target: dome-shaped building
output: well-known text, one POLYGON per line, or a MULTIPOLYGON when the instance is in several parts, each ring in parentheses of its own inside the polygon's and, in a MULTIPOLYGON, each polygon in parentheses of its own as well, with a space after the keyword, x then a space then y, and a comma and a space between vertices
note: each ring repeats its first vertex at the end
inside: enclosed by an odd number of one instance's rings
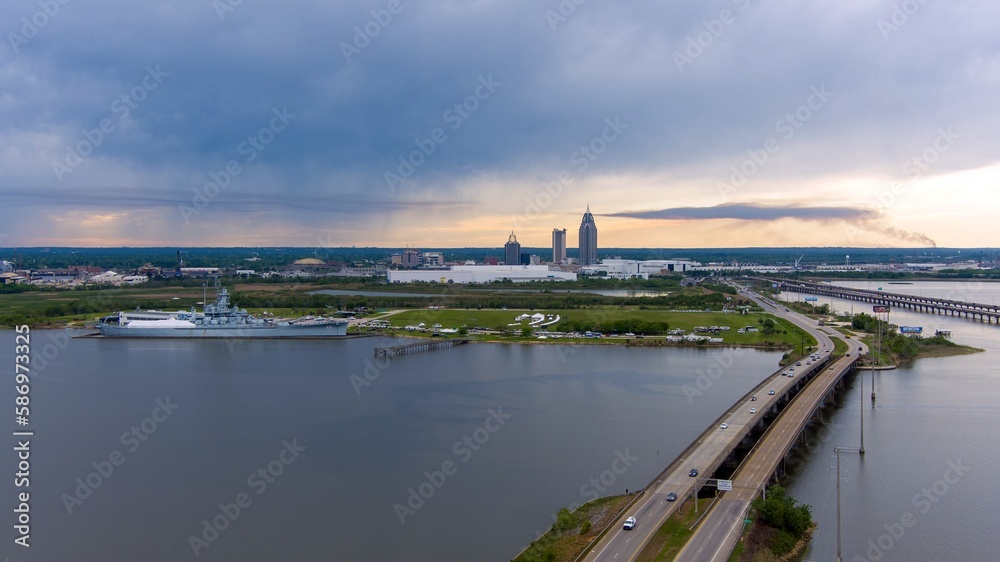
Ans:
POLYGON ((289 268, 289 269, 307 272, 326 272, 332 269, 334 267, 321 259, 313 258, 303 258, 293 262, 289 268))

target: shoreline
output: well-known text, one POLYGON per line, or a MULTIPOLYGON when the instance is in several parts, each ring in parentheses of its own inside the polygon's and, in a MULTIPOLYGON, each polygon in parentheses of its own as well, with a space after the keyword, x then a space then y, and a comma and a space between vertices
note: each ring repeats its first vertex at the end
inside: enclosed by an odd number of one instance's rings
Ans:
MULTIPOLYGON (((460 336, 469 339, 470 343, 499 344, 548 345, 605 345, 640 348, 740 348, 770 350, 775 351, 787 351, 796 347, 783 344, 774 344, 774 345, 727 342, 718 343, 680 342, 672 342, 664 340, 646 340, 657 342, 652 344, 636 344, 630 339, 606 338, 562 338, 541 340, 535 339, 513 339, 509 340, 491 339, 478 339, 474 337, 460 336)), ((428 336, 407 335, 387 333, 373 333, 372 336, 404 338, 433 341, 459 338, 440 338, 428 336)))

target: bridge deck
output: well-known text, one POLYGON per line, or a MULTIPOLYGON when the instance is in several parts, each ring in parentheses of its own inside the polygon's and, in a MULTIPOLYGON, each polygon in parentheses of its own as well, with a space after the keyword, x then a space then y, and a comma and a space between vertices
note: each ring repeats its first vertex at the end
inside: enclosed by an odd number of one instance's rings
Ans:
POLYGON ((767 279, 767 281, 779 283, 785 291, 800 292, 860 301, 876 304, 909 309, 920 312, 930 312, 963 316, 980 319, 992 324, 995 319, 1000 325, 1000 305, 977 303, 954 300, 869 290, 848 288, 798 281, 767 279))
POLYGON ((776 471, 780 463, 823 401, 841 378, 853 368, 857 360, 857 356, 841 358, 818 375, 797 395, 770 427, 758 444, 733 476, 733 491, 725 492, 701 523, 691 538, 675 559, 679 562, 725 561, 741 534, 743 521, 752 501, 760 492, 776 471))

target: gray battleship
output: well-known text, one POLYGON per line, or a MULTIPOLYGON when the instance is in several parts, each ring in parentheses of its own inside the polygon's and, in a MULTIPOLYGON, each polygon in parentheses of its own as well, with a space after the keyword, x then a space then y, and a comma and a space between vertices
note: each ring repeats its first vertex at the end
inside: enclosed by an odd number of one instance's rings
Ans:
POLYGON ((217 288, 218 294, 215 303, 204 305, 203 313, 197 313, 193 306, 190 311, 167 312, 153 311, 120 312, 102 319, 99 327, 101 335, 108 337, 149 338, 318 338, 341 337, 346 335, 348 321, 341 319, 306 317, 293 320, 277 320, 267 317, 259 317, 248 314, 246 310, 230 306, 228 291, 224 288, 217 288))

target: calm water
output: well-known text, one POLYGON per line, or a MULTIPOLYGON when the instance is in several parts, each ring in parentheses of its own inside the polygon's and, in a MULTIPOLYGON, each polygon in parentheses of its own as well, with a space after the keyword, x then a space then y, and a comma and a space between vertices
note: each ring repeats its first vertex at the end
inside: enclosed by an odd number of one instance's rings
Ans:
POLYGON ((312 291, 308 294, 321 294, 337 296, 373 296, 396 297, 422 297, 427 298, 443 296, 439 294, 401 292, 353 290, 341 289, 329 289, 325 290, 312 291))
MULTIPOLYGON (((655 297, 671 295, 671 291, 623 289, 560 289, 554 290, 543 290, 553 293, 571 293, 594 294, 613 297, 655 297)), ((440 297, 447 296, 441 294, 380 291, 374 291, 339 289, 331 289, 310 292, 309 294, 322 294, 338 296, 380 296, 403 297, 440 297)), ((543 293, 542 289, 506 289, 502 292, 514 292, 543 293)), ((487 290, 481 291, 494 293, 494 289, 487 290)))
MULTIPOLYGON (((918 360, 909 367, 875 373, 876 408, 870 407, 871 373, 864 373, 864 397, 855 381, 841 408, 829 419, 813 449, 794 458, 799 468, 790 481, 789 490, 799 500, 813 505, 814 518, 820 523, 807 560, 832 560, 836 552, 836 491, 834 447, 858 447, 860 429, 859 408, 865 409, 865 457, 842 452, 842 549, 845 560, 921 561, 952 560, 996 560, 1000 547, 1000 537, 994 530, 995 506, 992 501, 1000 492, 993 472, 1000 462, 995 429, 1000 423, 1000 375, 995 368, 1000 351, 1000 327, 952 317, 929 315, 893 308, 889 321, 900 325, 923 326, 925 335, 939 329, 952 330, 954 341, 987 350, 977 355, 918 360)), ((987 303, 1000 298, 1000 285, 980 283, 916 283, 912 285, 892 285, 873 281, 871 289, 958 299, 987 303)), ((820 304, 829 303, 838 311, 870 311, 871 304, 820 297, 820 304)), ((868 281, 837 283, 867 289, 868 281)))
MULTIPOLYGON (((390 340, 358 339, 331 342, 249 341, 241 342, 65 339, 65 332, 33 331, 31 499, 31 551, 12 547, 15 460, 12 436, 0 457, 0 471, 8 475, 3 490, 4 555, 12 560, 193 560, 189 536, 203 536, 205 520, 217 520, 221 531, 209 530, 198 560, 508 560, 550 524, 554 510, 598 495, 591 479, 611 494, 643 486, 726 408, 775 367, 780 354, 740 350, 732 368, 733 350, 631 349, 619 347, 479 344, 398 358, 381 370, 372 361, 372 348, 390 340), (399 519, 394 504, 406 505, 410 487, 431 496, 399 519), (704 372, 718 377, 700 396, 684 396, 704 372), (631 460, 623 475, 610 472, 619 453, 631 460), (367 369, 371 384, 356 390, 350 375, 364 376, 367 369), (155 402, 168 400, 177 409, 166 416, 155 402), (245 503, 237 516, 234 506, 220 510, 240 499, 245 503), (305 450, 282 453, 286 442, 305 450), (269 481, 254 475, 261 468, 269 481)), ((6 377, 0 393, 8 429, 14 430, 12 377, 6 377)), ((0 365, 13 365, 14 332, 0 331, 0 365)))
MULTIPOLYGON (((650 290, 636 289, 546 289, 544 291, 552 293, 564 293, 593 294, 614 297, 658 297, 671 295, 671 291, 650 290)), ((540 289, 505 289, 504 292, 524 292, 539 293, 544 292, 540 289)))
MULTIPOLYGON (((1 552, 11 560, 193 560, 189 536, 202 536, 206 519, 226 528, 200 549, 198 560, 508 560, 551 523, 551 512, 598 494, 589 481, 604 476, 609 494, 643 486, 736 399, 777 366, 778 354, 742 350, 732 368, 733 351, 686 349, 645 350, 604 346, 474 345, 399 358, 382 368, 372 363, 372 348, 391 340, 360 339, 331 342, 66 340, 63 332, 35 331, 32 394, 32 549, 12 547, 13 478, 4 487, 6 537, 1 552), (429 497, 400 520, 393 507, 421 485, 429 497), (719 376, 700 396, 684 396, 708 372, 719 376), (618 452, 635 459, 621 476, 610 472, 618 452), (66 500, 79 492, 77 478, 100 485, 81 500, 66 500), (218 506, 235 502, 246 493, 239 515, 228 519, 218 506), (178 409, 165 418, 155 401, 166 399, 178 409), (106 478, 91 463, 105 470, 114 452, 119 463, 106 478), (283 452, 285 441, 306 448, 296 457, 283 452), (262 467, 268 479, 247 479, 262 467), (143 441, 128 434, 133 425, 143 441)), ((863 402, 856 386, 824 427, 817 445, 793 458, 792 495, 811 505, 820 525, 808 559, 831 560, 835 552, 835 446, 857 446, 859 407, 864 407, 866 456, 843 455, 844 560, 868 559, 868 551, 882 560, 994 560, 1000 541, 991 526, 998 487, 991 470, 1000 464, 994 429, 1000 422, 1000 376, 994 367, 1000 348, 1000 328, 961 319, 893 310, 892 322, 953 331, 955 340, 989 350, 973 356, 920 360, 910 367, 876 374, 877 408, 869 407, 870 375, 866 373, 863 402), (947 472, 950 462, 963 469, 961 476, 947 472)), ((0 391, 9 430, 13 430, 13 384, 8 376, 0 391)), ((12 365, 14 333, 0 331, 0 364, 12 365)), ((0 472, 14 475, 13 436, 0 458, 0 472)), ((1000 293, 970 286, 982 303, 1000 293)), ((837 309, 850 310, 851 301, 833 301, 837 309)), ((955 285, 925 290, 958 291, 955 285)))

